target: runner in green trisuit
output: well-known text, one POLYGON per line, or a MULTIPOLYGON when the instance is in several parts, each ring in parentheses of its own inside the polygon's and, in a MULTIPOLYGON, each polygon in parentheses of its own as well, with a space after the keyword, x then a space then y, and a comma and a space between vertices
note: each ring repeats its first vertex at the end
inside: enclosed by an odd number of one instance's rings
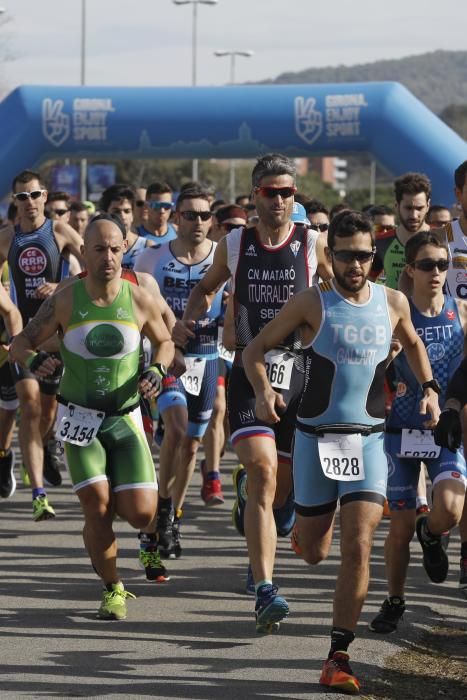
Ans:
POLYGON ((125 590, 117 572, 116 561, 117 549, 112 524, 115 513, 137 529, 145 528, 153 520, 157 504, 157 483, 152 459, 144 433, 139 406, 139 395, 150 398, 159 393, 166 366, 173 361, 174 347, 157 305, 149 293, 139 285, 135 275, 131 281, 122 277, 121 261, 126 248, 125 231, 109 215, 101 215, 90 223, 84 236, 83 255, 87 274, 71 283, 45 301, 36 315, 14 341, 11 350, 11 359, 42 377, 51 374, 59 361, 45 353, 35 351, 38 346, 58 331, 61 338, 60 352, 65 367, 60 389, 56 434, 62 445, 74 488, 80 500, 85 519, 83 538, 94 568, 104 583, 103 599, 97 616, 104 619, 122 619, 126 617, 126 597, 134 597, 125 590), (141 336, 144 332, 154 346, 153 364, 141 375, 139 364, 141 336))

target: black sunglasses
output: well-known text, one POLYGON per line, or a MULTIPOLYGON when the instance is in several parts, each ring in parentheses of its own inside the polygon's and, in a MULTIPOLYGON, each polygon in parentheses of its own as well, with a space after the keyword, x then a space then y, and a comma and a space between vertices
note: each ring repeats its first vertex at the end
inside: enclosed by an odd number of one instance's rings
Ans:
POLYGON ((59 216, 60 217, 67 213, 70 209, 65 209, 59 208, 61 209, 52 209, 46 210, 46 215, 49 217, 55 215, 59 216))
POLYGON ((179 211, 180 214, 185 220, 193 222, 199 218, 203 221, 208 221, 212 217, 212 213, 209 211, 203 211, 188 210, 184 211, 179 211))
POLYGON ((326 223, 323 223, 319 224, 311 224, 307 227, 310 229, 316 231, 324 232, 328 230, 329 226, 330 225, 326 223))
POLYGON ((433 260, 435 259, 426 258, 426 259, 419 260, 410 264, 416 269, 428 272, 432 272, 436 266, 440 272, 446 272, 449 268, 449 260, 445 259, 433 260))
POLYGON ((286 199, 292 197, 295 193, 297 191, 296 187, 280 187, 264 186, 256 187, 256 192, 267 198, 273 198, 280 195, 282 199, 286 199))
POLYGON ((372 259, 374 255, 374 251, 370 251, 358 250, 355 251, 351 250, 338 250, 340 251, 331 250, 332 254, 337 261, 348 264, 356 260, 360 263, 364 263, 368 262, 372 259))
POLYGON ((139 208, 141 208, 145 206, 145 201, 143 200, 136 200, 135 202, 135 206, 139 208))

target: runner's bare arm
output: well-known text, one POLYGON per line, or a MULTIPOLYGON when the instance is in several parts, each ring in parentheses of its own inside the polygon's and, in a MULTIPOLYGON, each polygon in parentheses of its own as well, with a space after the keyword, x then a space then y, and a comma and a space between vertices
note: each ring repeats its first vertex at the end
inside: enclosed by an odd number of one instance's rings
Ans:
POLYGON ((46 299, 41 305, 38 311, 34 317, 14 340, 10 349, 10 357, 13 362, 17 362, 24 367, 27 367, 27 361, 31 359, 36 353, 36 349, 48 339, 54 335, 60 328, 64 327, 64 319, 71 306, 71 297, 68 287, 60 292, 46 299))
POLYGON ((68 224, 60 222, 56 222, 54 225, 54 232, 62 255, 70 254, 76 258, 81 265, 83 264, 83 260, 81 251, 83 244, 83 238, 68 224))
POLYGON ((331 264, 326 253, 327 243, 327 233, 320 233, 317 239, 316 244, 317 270, 319 277, 324 281, 331 279, 333 275, 331 264))
POLYGON ((20 312, 11 300, 3 286, 0 283, 0 313, 3 319, 7 331, 10 337, 14 336, 21 332, 23 326, 20 312))
POLYGON ((141 329, 141 333, 148 337, 152 344, 154 349, 153 362, 161 363, 168 367, 172 363, 174 356, 174 346, 169 332, 157 305, 153 303, 151 295, 143 288, 133 291, 133 297, 136 302, 138 310, 138 315, 143 324, 141 329))

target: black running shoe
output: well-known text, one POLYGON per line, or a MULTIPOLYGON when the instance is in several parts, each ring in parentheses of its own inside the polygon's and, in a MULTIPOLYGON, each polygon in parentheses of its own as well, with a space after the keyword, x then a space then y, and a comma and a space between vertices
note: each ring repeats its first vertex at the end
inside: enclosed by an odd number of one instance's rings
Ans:
POLYGON ((467 558, 460 558, 460 570, 459 583, 459 587, 463 594, 467 596, 467 558))
POLYGON ((45 483, 50 486, 60 486, 62 482, 62 477, 60 471, 60 463, 55 451, 55 440, 50 440, 44 448, 44 465, 43 474, 45 483))
POLYGON ((405 605, 400 598, 392 597, 392 599, 385 599, 377 616, 370 622, 369 629, 373 632, 381 634, 387 634, 395 632, 399 622, 403 617, 405 610, 405 605))
POLYGON ((180 519, 175 516, 172 526, 172 551, 175 558, 180 558, 182 553, 182 548, 180 542, 181 537, 180 528, 180 519))
POLYGON ((422 515, 417 518, 416 525, 416 532, 423 551, 423 564, 426 572, 431 581, 437 583, 441 583, 445 581, 448 573, 449 565, 448 558, 444 549, 441 536, 427 535, 426 532, 428 515, 422 515))
POLYGON ((169 510, 165 510, 159 512, 157 520, 156 530, 158 541, 158 547, 161 557, 165 559, 175 558, 172 545, 173 545, 172 528, 174 515, 173 514, 173 509, 169 510))
POLYGON ((162 564, 160 554, 156 546, 148 546, 144 549, 140 549, 139 556, 140 565, 145 569, 147 580, 151 582, 160 583, 166 582, 170 580, 166 567, 162 564))
POLYGON ((11 497, 14 493, 16 489, 16 480, 13 472, 14 458, 13 452, 10 450, 8 454, 0 458, 0 497, 6 499, 11 497))

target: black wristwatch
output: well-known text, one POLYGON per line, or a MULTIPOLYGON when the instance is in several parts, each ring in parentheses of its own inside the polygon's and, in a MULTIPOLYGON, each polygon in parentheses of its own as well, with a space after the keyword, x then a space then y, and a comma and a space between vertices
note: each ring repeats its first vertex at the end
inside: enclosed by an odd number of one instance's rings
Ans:
POLYGON ((153 363, 153 366, 157 369, 160 374, 162 378, 164 378, 168 375, 168 371, 166 367, 166 366, 161 363, 153 363))
POLYGON ((441 394, 441 387, 439 383, 436 379, 434 379, 434 378, 430 380, 425 382, 421 385, 423 390, 430 388, 435 391, 438 395, 441 394))

